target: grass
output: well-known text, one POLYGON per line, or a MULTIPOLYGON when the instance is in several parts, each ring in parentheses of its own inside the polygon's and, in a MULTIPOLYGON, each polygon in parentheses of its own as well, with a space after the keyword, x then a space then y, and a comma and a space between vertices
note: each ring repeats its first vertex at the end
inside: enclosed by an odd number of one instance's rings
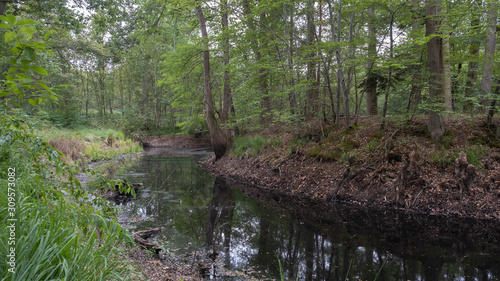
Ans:
POLYGON ((69 161, 91 162, 95 161, 111 159, 121 155, 137 152, 142 150, 139 144, 125 138, 123 132, 111 129, 91 129, 87 128, 77 129, 68 129, 46 128, 41 130, 37 130, 36 134, 47 141, 56 149, 60 151, 66 156, 69 161))

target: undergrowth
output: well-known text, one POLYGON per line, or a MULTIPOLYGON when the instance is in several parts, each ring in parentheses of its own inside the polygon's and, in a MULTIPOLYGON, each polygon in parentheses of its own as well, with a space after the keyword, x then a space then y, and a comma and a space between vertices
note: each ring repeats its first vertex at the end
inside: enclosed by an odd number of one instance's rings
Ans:
POLYGON ((43 128, 45 129, 35 131, 41 138, 45 139, 56 149, 62 152, 70 161, 79 161, 88 162, 111 159, 121 155, 137 152, 142 150, 141 146, 137 143, 125 138, 124 134, 120 131, 109 129, 91 129, 87 128, 73 129, 43 128))
POLYGON ((75 176, 80 170, 65 163, 60 152, 52 148, 46 141, 34 134, 31 126, 23 118, 4 115, 0 128, 0 184, 2 188, 0 195, 0 218, 15 218, 15 231, 11 232, 6 226, 13 222, 2 219, 0 226, 0 275, 4 281, 47 280, 134 280, 143 278, 134 271, 134 266, 125 260, 121 251, 123 243, 132 244, 134 239, 118 224, 114 210, 104 199, 89 196, 75 176), (15 198, 15 210, 5 208, 11 199, 15 198), (15 257, 7 257, 7 253, 11 253, 14 247, 15 257), (7 237, 16 237, 9 241, 7 237), (12 188, 7 192, 7 186, 12 188))
MULTIPOLYGON (((268 145, 268 139, 266 136, 262 136, 256 135, 258 136, 238 136, 234 137, 233 142, 233 147, 231 153, 236 156, 247 156, 254 157, 258 155, 260 151, 268 145)), ((278 145, 277 141, 275 140, 272 142, 277 142, 273 145, 278 145)), ((281 142, 278 143, 281 144, 281 142)))

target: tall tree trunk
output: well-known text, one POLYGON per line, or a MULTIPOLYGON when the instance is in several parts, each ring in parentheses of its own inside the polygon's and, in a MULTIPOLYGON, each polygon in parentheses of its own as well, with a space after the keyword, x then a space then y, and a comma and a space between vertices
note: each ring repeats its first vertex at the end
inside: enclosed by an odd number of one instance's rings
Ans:
POLYGON ((307 65, 307 78, 309 87, 308 87, 306 95, 306 118, 311 120, 318 111, 318 86, 316 74, 316 51, 314 45, 316 34, 316 30, 314 22, 314 13, 315 9, 312 1, 308 0, 307 5, 306 17, 307 19, 307 34, 306 45, 308 46, 307 65))
POLYGON ((388 79, 387 86, 384 98, 383 112, 382 117, 382 122, 379 129, 384 130, 385 128, 386 120, 387 108, 388 98, 390 91, 392 75, 392 71, 393 49, 393 42, 394 44, 393 34, 394 11, 392 9, 392 4, 391 4, 389 10, 390 8, 390 24, 389 28, 390 42, 390 55, 389 62, 388 79))
POLYGON ((451 80, 450 61, 450 44, 449 37, 445 37, 444 39, 443 37, 443 74, 444 72, 443 80, 444 84, 443 85, 443 90, 445 105, 445 110, 449 112, 453 111, 452 96, 451 80))
POLYGON ((285 30, 285 35, 289 35, 289 42, 287 46, 288 62, 288 66, 290 74, 290 86, 292 90, 288 93, 289 102, 290 106, 290 113, 295 116, 297 107, 296 94, 294 88, 295 84, 294 71, 293 62, 294 40, 294 1, 290 1, 292 2, 287 5, 285 2, 283 5, 285 20, 287 17, 287 6, 290 7, 289 22, 288 27, 287 25, 288 30, 285 30))
MULTIPOLYGON (((476 34, 472 34, 472 42, 469 47, 470 59, 468 65, 468 70, 466 83, 465 96, 467 98, 473 98, 477 93, 476 89, 477 73, 479 64, 478 59, 480 44, 479 38, 480 36, 480 20, 479 16, 475 16, 471 22, 472 31, 476 34)), ((474 105, 471 101, 467 101, 464 109, 469 112, 473 110, 474 105)), ((474 5, 477 1, 473 1, 474 5)))
MULTIPOLYGON (((493 117, 496 111, 496 107, 495 107, 497 102, 500 98, 500 76, 499 76, 495 90, 494 95, 489 108, 487 116, 487 124, 489 128, 492 124, 493 126, 493 117)), ((500 125, 498 126, 497 127, 497 134, 496 132, 497 137, 500 137, 500 125)))
POLYGON ((443 66, 442 43, 442 38, 439 36, 434 36, 439 33, 439 21, 437 18, 440 14, 440 8, 441 0, 426 0, 426 37, 432 36, 433 37, 427 43, 427 49, 430 73, 429 90, 429 98, 431 105, 428 117, 428 128, 431 134, 432 139, 438 142, 440 142, 445 130, 443 118, 440 113, 443 103, 443 66))
POLYGON ((481 83, 481 89, 484 95, 488 95, 491 93, 492 85, 492 77, 494 61, 495 49, 496 38, 497 26, 497 15, 498 3, 490 3, 488 6, 489 9, 488 14, 488 18, 487 35, 485 45, 485 51, 483 69, 483 73, 481 83))
POLYGON ((217 160, 224 156, 228 147, 228 143, 225 135, 220 128, 216 120, 211 85, 210 61, 209 48, 209 42, 205 18, 201 6, 201 0, 196 2, 196 10, 199 22, 204 46, 203 57, 204 86, 204 98, 206 118, 207 123, 210 133, 212 146, 217 160))
POLYGON ((424 58, 425 49, 419 46, 416 42, 421 39, 419 34, 423 26, 421 2, 417 0, 412 0, 410 4, 412 7, 412 17, 413 21, 412 26, 411 39, 415 44, 416 47, 413 49, 415 54, 419 54, 418 60, 418 64, 415 64, 412 68, 412 72, 411 76, 412 84, 408 101, 407 108, 408 113, 415 114, 419 105, 421 101, 421 93, 423 88, 422 67, 423 58, 424 58))
POLYGON ((223 44, 222 44, 224 60, 224 72, 223 99, 223 103, 221 115, 221 122, 229 144, 232 138, 230 129, 227 125, 229 118, 230 109, 234 109, 233 104, 230 87, 229 67, 230 57, 229 27, 228 16, 228 7, 227 0, 223 0, 221 3, 223 12, 222 17, 223 44))
MULTIPOLYGON (((338 83, 337 102, 337 117, 334 123, 338 124, 339 120, 340 110, 339 103, 340 105, 340 93, 343 93, 344 97, 344 110, 346 125, 346 127, 350 127, 349 104, 349 92, 347 91, 345 77, 342 68, 343 62, 341 56, 340 47, 336 47, 335 52, 337 63, 337 79, 338 83)), ((327 0, 329 8, 328 7, 329 12, 331 29, 332 39, 333 42, 339 42, 340 38, 341 30, 341 20, 342 0, 339 0, 338 4, 337 19, 337 29, 338 35, 335 34, 335 27, 333 15, 332 2, 331 0, 327 0)))
POLYGON ((368 71, 365 88, 366 88, 366 97, 367 115, 378 115, 377 100, 377 79, 372 70, 376 59, 377 53, 376 44, 377 44, 375 24, 375 12, 374 5, 370 5, 368 9, 368 56, 367 65, 368 71))

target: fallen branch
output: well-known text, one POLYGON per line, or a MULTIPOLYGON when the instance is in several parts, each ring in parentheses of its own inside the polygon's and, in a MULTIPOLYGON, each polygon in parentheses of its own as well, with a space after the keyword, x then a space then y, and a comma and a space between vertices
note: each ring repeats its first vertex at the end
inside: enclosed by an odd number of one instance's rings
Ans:
POLYGON ((156 228, 147 230, 139 231, 134 233, 133 236, 135 242, 142 245, 149 250, 153 251, 157 254, 162 250, 160 245, 156 242, 151 243, 145 240, 158 233, 164 229, 163 227, 159 227, 161 228, 156 228))

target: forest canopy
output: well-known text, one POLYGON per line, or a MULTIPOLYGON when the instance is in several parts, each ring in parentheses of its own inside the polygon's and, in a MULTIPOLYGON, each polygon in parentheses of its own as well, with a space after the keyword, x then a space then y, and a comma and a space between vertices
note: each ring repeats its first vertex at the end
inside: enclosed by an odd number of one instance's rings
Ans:
POLYGON ((331 0, 310 1, 226 0, 205 2, 196 0, 176 1, 155 0, 57 1, 12 1, 0 2, 1 32, 6 44, 2 44, 2 92, 8 87, 8 80, 14 61, 23 56, 28 57, 14 62, 28 70, 26 75, 46 91, 51 99, 40 107, 32 107, 44 99, 43 91, 19 94, 7 106, 18 104, 25 113, 38 116, 60 127, 96 126, 106 124, 118 124, 127 134, 174 133, 210 133, 230 145, 231 134, 263 127, 276 122, 302 122, 312 120, 331 120, 349 127, 356 123, 360 115, 381 116, 381 129, 387 116, 401 116, 408 120, 417 115, 428 115, 428 129, 437 142, 446 130, 443 117, 455 114, 483 115, 490 126, 495 126, 493 116, 498 107, 499 83, 499 52, 496 47, 498 27, 498 2, 493 0, 459 1, 432 0, 356 1, 331 0), (30 38, 41 39, 35 65, 31 65, 28 48, 21 54, 11 51, 15 44, 29 44, 30 38), (12 16, 21 19, 15 39, 7 19, 12 16))

